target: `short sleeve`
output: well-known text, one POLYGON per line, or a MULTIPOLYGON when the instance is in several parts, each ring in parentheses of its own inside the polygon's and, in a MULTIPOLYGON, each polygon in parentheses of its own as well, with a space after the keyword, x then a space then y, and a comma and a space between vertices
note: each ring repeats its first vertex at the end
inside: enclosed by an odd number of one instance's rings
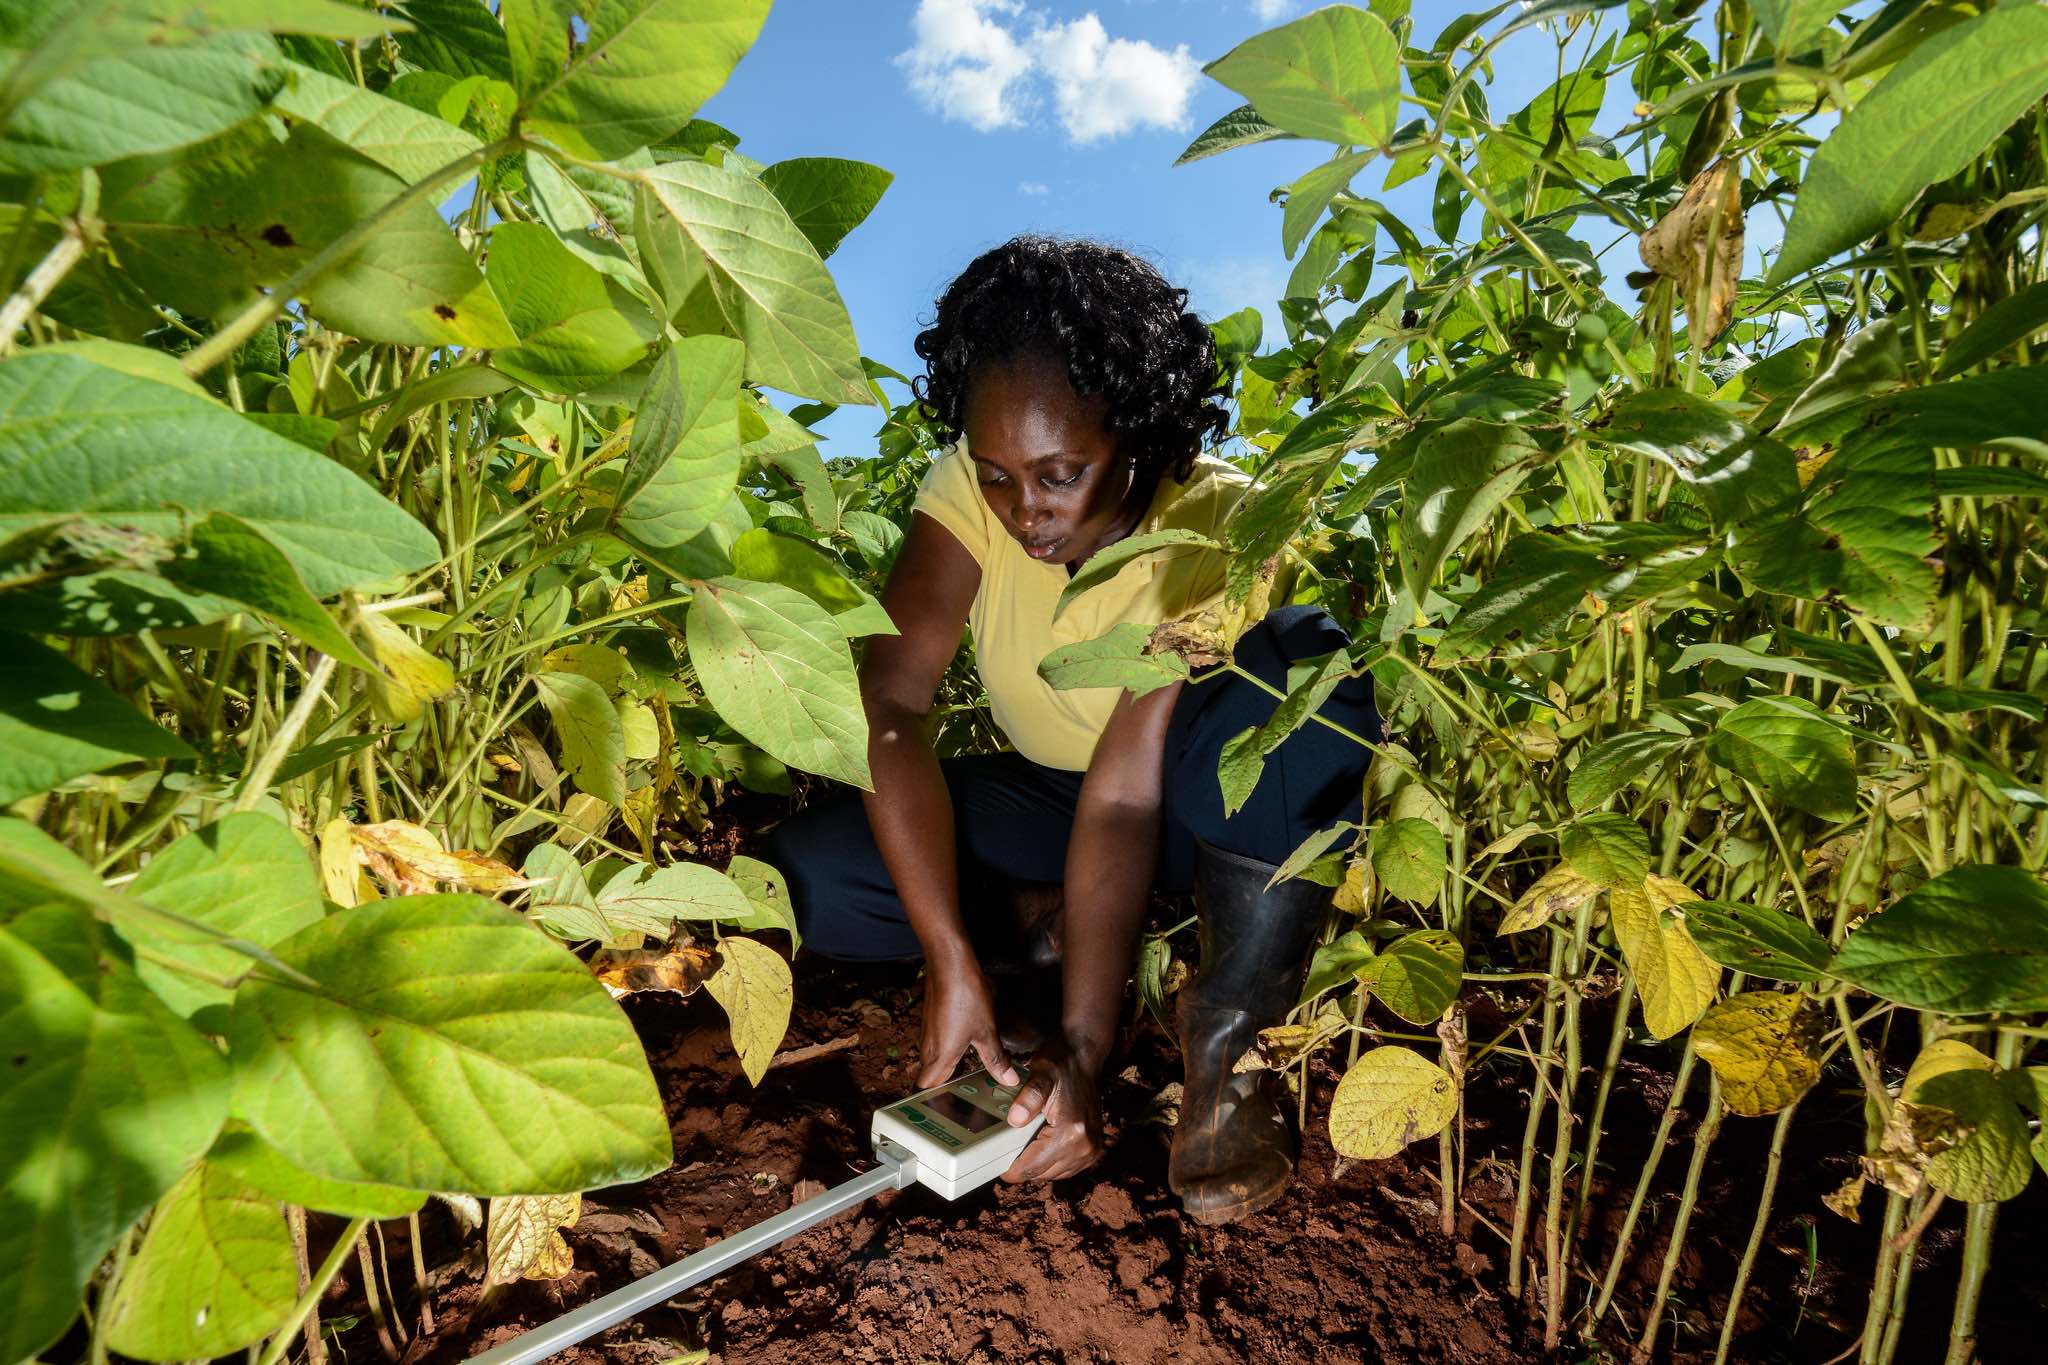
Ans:
POLYGON ((977 562, 985 566, 991 541, 987 507, 980 493, 971 460, 963 447, 955 446, 947 450, 934 461, 913 501, 912 510, 925 514, 946 528, 977 562))

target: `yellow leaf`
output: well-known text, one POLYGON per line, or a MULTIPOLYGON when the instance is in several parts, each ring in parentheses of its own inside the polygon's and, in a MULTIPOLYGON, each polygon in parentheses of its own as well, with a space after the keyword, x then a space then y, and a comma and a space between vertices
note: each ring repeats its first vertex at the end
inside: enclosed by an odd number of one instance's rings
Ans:
POLYGON ((1347 864, 1344 877, 1334 894, 1334 904, 1337 909, 1356 915, 1366 915, 1369 891, 1368 878, 1369 869, 1365 857, 1352 858, 1347 864))
POLYGON ((1448 1072, 1407 1047, 1383 1046, 1361 1055, 1343 1077, 1332 1100, 1329 1123, 1332 1146, 1343 1156, 1362 1159, 1385 1159, 1398 1154, 1407 1144, 1439 1133, 1457 1111, 1458 1095, 1448 1072))
POLYGON ((588 836, 602 836, 613 819, 613 808, 601 798, 585 793, 578 792, 567 798, 563 805, 562 820, 551 839, 559 843, 576 843, 588 836))
POLYGON ((1756 991, 1740 993, 1712 1006, 1693 1028, 1693 1043, 1701 1059, 1707 1062, 1720 1080, 1724 1101, 1737 1115, 1754 1116, 1775 1112, 1795 1102, 1818 1080, 1820 1067, 1817 1049, 1822 1030, 1819 1013, 1805 996, 1795 993, 1756 991))
POLYGON ((789 965, 778 953, 758 941, 735 936, 722 939, 718 945, 721 965, 704 985, 728 1014, 734 1046, 748 1080, 757 1086, 787 1031, 792 1006, 793 986, 789 965))
POLYGON ((1652 270, 1675 281, 1687 314, 1692 345, 1702 350, 1724 330, 1730 320, 1741 270, 1744 234, 1738 162, 1730 159, 1716 162, 1693 179, 1676 207, 1642 236, 1638 247, 1642 260, 1652 270))
POLYGON ((511 1284, 523 1278, 541 1280, 559 1278, 572 1267, 572 1255, 559 1229, 574 1225, 580 1215, 580 1193, 561 1195, 499 1197, 489 1200, 488 1252, 488 1284, 511 1284))
POLYGON ((1608 901, 1616 938, 1634 976, 1649 1031, 1658 1039, 1670 1038, 1693 1024, 1714 1000, 1722 970, 1702 953, 1690 936, 1681 917, 1671 913, 1672 906, 1699 898, 1688 888, 1672 879, 1651 875, 1640 890, 1612 890, 1608 901))
POLYGON ((659 753, 661 747, 659 729, 653 711, 646 703, 621 700, 617 705, 625 742, 625 757, 629 760, 653 760, 659 753))
POLYGON ((1345 1030, 1349 1023, 1341 1008, 1333 1002, 1326 1001, 1311 1021, 1281 1025, 1261 1030, 1256 1041, 1233 1065, 1233 1074, 1262 1070, 1285 1070, 1345 1030))
POLYGON ((370 653, 389 677, 364 674, 373 710, 386 722, 403 725, 419 718, 426 703, 455 690, 453 668, 421 647, 403 628, 376 612, 356 612, 355 622, 370 653))
POLYGON ((1561 863, 1545 874, 1518 900, 1503 919, 1497 932, 1503 935, 1522 932, 1542 926, 1557 916, 1570 914, 1600 894, 1601 888, 1572 869, 1569 865, 1561 863))
POLYGON ((346 818, 336 818, 323 827, 319 843, 319 861, 324 896, 338 905, 349 908, 381 897, 359 864, 350 823, 346 818))
POLYGON ((654 857, 653 838, 657 823, 657 796, 653 786, 630 790, 620 810, 621 816, 637 838, 644 855, 650 859, 654 857))
POLYGON ((590 959, 593 972, 614 997, 654 990, 670 991, 686 997, 695 993, 720 968, 720 954, 709 948, 686 943, 657 949, 601 950, 590 959))
POLYGON ((544 654, 539 671, 556 671, 573 673, 590 679, 614 694, 632 673, 631 666, 619 650, 611 646, 593 643, 576 643, 558 647, 544 654))

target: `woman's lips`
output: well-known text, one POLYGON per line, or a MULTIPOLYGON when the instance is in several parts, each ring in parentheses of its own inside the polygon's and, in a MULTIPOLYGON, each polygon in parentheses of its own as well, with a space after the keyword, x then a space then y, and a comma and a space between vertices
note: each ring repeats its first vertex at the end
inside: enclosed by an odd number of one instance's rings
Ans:
POLYGON ((1020 543, 1028 555, 1037 560, 1050 559, 1066 540, 1065 536, 1049 539, 1035 540, 1023 539, 1020 543))

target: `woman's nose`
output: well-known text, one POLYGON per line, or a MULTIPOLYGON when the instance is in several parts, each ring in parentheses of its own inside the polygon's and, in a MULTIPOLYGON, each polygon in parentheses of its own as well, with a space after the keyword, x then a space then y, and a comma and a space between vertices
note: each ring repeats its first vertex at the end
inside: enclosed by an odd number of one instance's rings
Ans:
POLYGON ((1046 521, 1047 510, 1042 504, 1027 495, 1019 498, 1015 506, 1014 517, 1015 523, 1019 529, 1028 533, 1046 521))

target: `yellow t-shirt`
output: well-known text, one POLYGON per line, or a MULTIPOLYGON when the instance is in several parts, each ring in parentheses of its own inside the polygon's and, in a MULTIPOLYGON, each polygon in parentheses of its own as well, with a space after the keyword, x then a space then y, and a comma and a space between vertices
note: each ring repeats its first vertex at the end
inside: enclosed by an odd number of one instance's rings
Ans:
MULTIPOLYGON (((980 493, 975 468, 963 442, 939 456, 922 484, 912 507, 943 525, 981 565, 981 581, 969 613, 978 669, 998 725, 1020 753, 1039 764, 1072 771, 1085 771, 1122 689, 1114 688, 1055 690, 1040 677, 1037 666, 1054 648, 1097 638, 1123 622, 1157 625, 1195 612, 1222 596, 1226 565, 1221 553, 1198 546, 1170 546, 1130 562, 1111 580, 1084 592, 1055 623, 1052 611, 1070 579, 1066 566, 1032 559, 999 522, 980 493)), ((1215 538, 1225 517, 1250 485, 1249 477, 1220 459, 1199 457, 1187 483, 1162 479, 1147 516, 1133 534, 1184 528, 1215 538)))

